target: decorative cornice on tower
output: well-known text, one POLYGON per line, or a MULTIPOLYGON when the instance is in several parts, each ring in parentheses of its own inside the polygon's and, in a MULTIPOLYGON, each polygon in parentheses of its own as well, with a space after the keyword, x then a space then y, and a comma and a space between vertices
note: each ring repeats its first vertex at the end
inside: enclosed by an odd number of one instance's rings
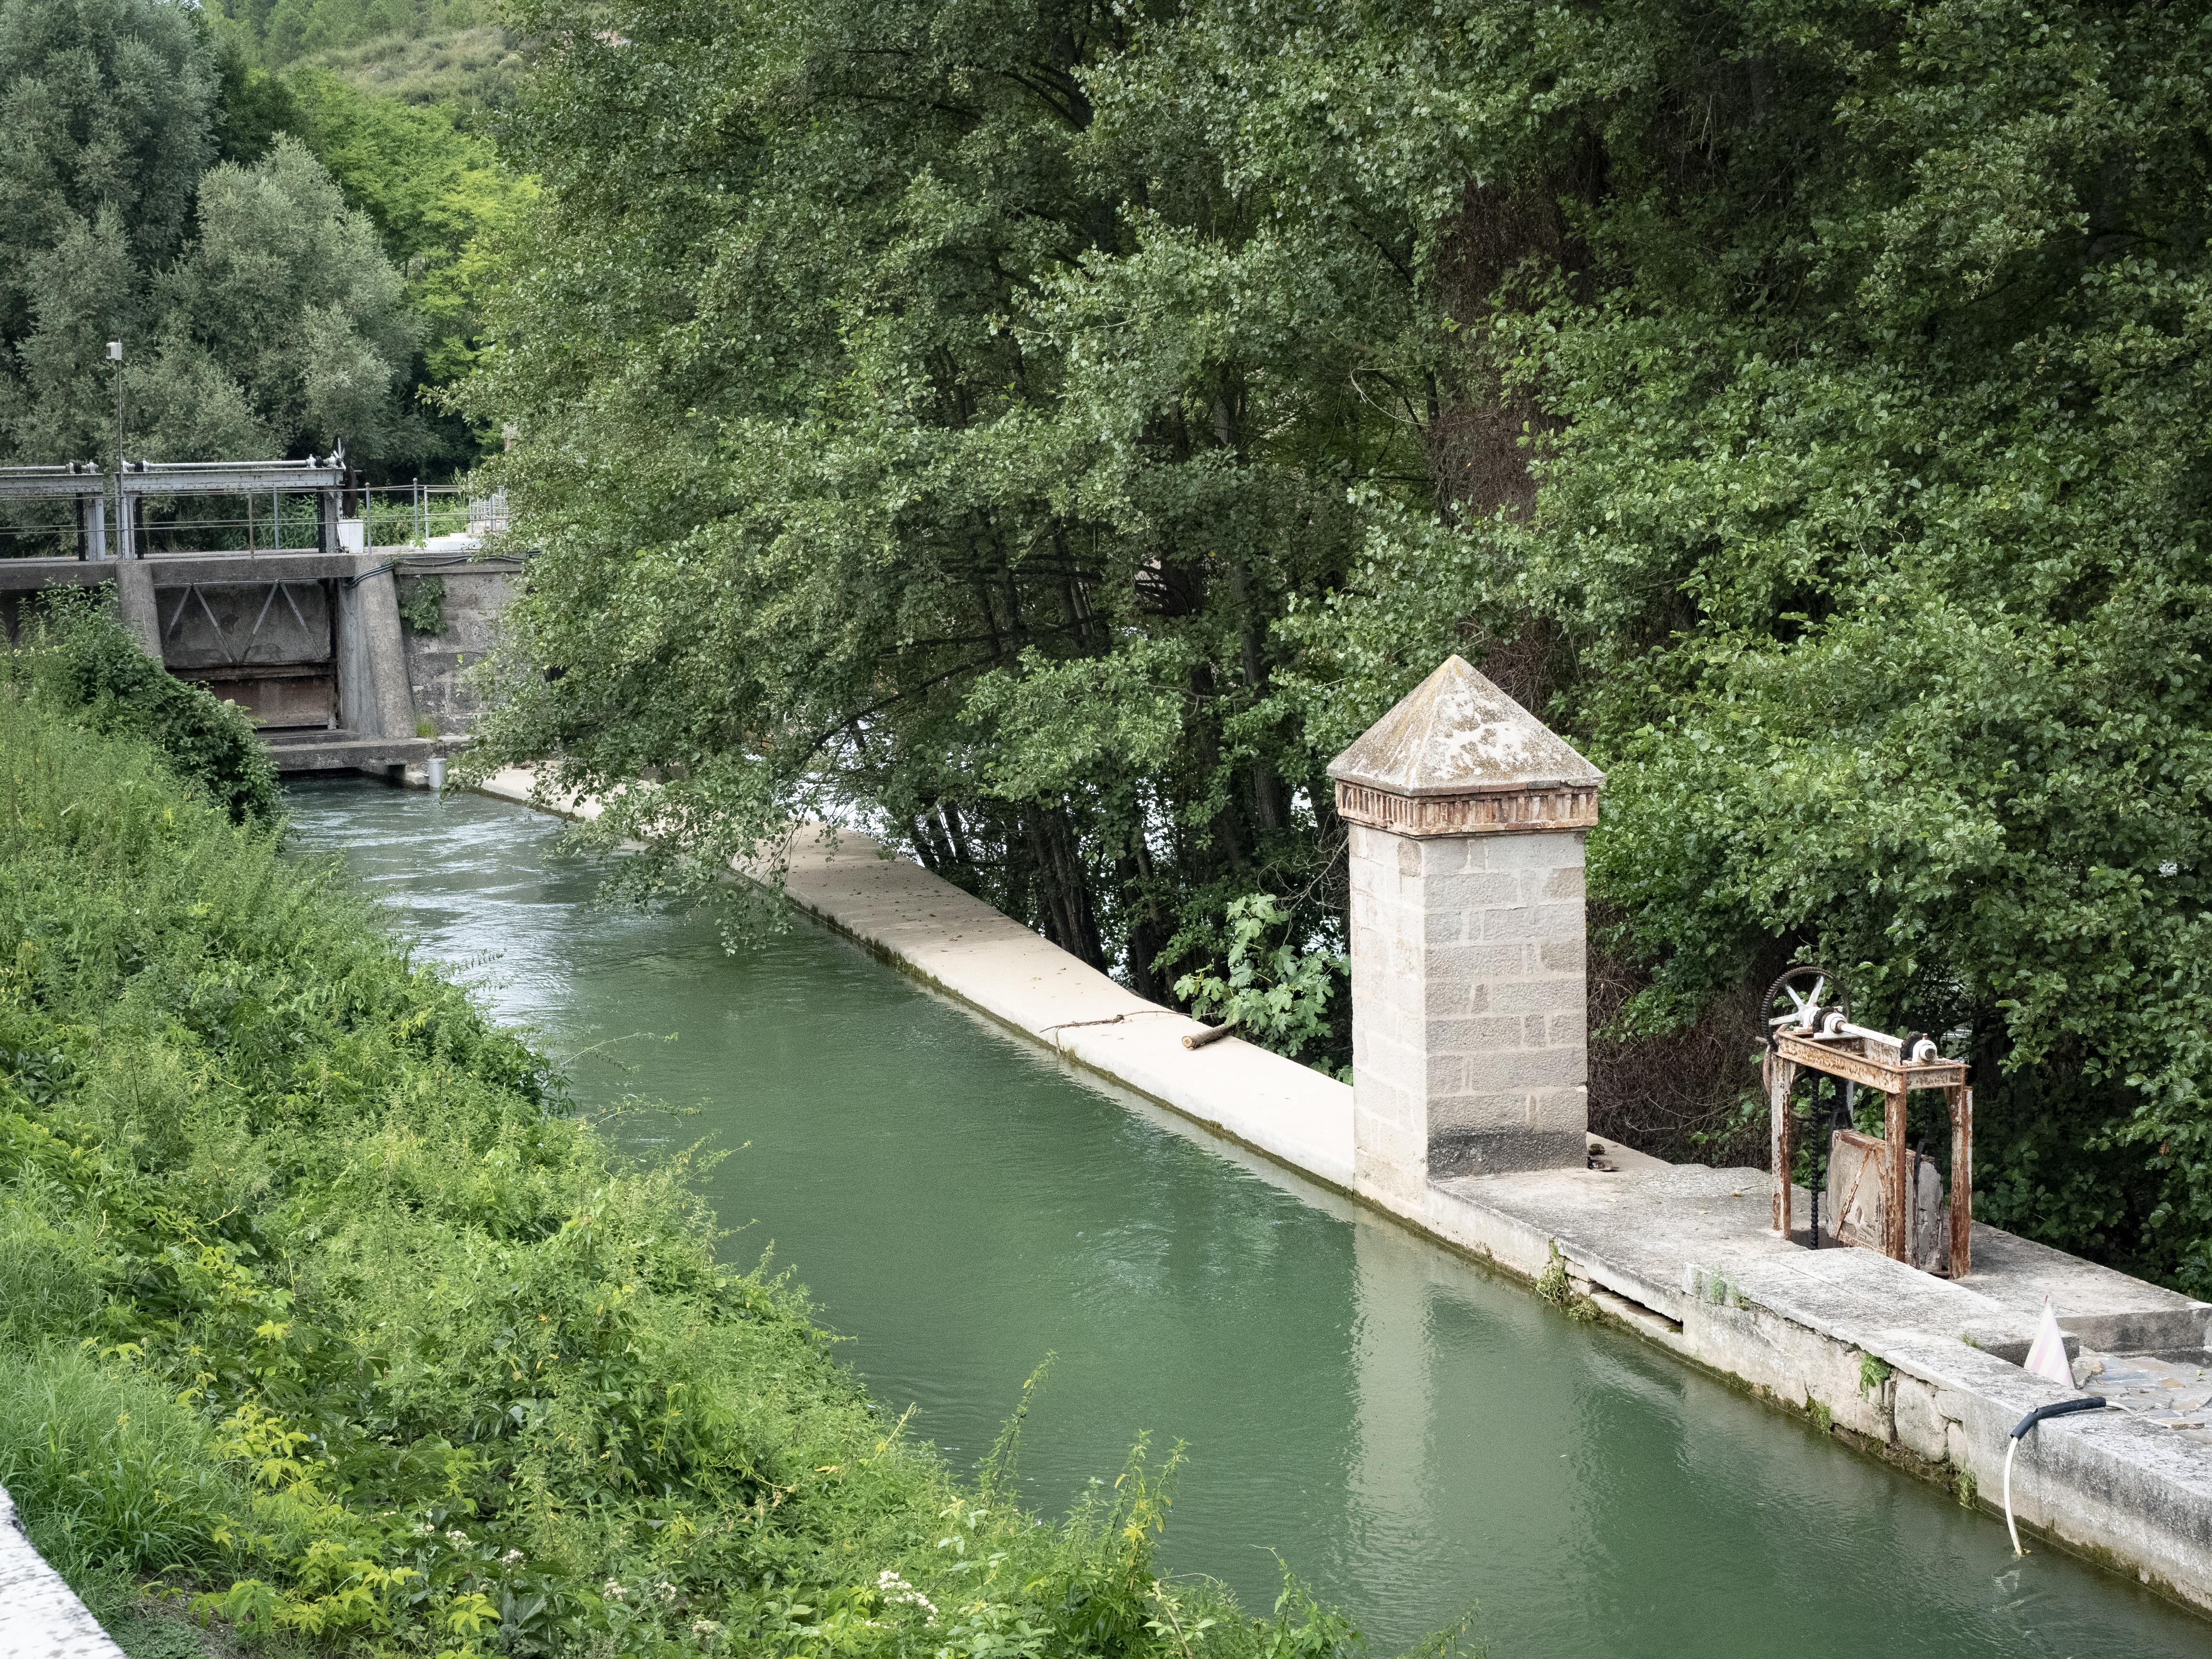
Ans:
POLYGON ((1413 838, 1587 830, 1595 825, 1603 774, 1455 653, 1329 765, 1339 814, 1348 821, 1413 838))

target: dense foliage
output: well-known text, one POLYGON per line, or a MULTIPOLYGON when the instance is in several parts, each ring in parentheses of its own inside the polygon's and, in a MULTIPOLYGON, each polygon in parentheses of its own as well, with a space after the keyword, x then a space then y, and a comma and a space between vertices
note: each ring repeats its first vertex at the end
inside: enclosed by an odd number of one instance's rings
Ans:
MULTIPOLYGON (((1608 7, 1603 26, 1562 11, 1558 32, 1414 32, 1389 8, 1359 18, 1300 14, 1302 51, 1232 100, 1249 161, 1278 176, 1324 164, 1385 198, 1434 204, 1437 297, 1528 416, 1537 490, 1530 510, 1445 537, 1377 526, 1348 596, 1307 636, 1344 685, 1316 698, 1338 733, 1479 615, 1532 614, 1563 717, 1613 775, 1592 876, 1655 979, 1630 1018, 1679 1024, 1791 954, 1821 957, 1848 972, 1862 1008, 1891 1027, 1952 1030, 1981 1074, 1979 1214, 2199 1290, 2212 1290, 2212 981, 2207 981, 2207 790, 2212 781, 2206 626, 2212 205, 2212 17, 2164 4, 2009 9, 1950 2, 1908 6, 1608 7), (1312 94, 1324 86, 1363 113, 1322 160, 1312 94), (1505 195, 1438 202, 1437 178, 1492 179, 1505 195), (1477 251, 1494 275, 1475 293, 1465 273, 1477 251)), ((1226 18, 1207 35, 1218 52, 1260 45, 1226 18)))
POLYGON ((227 123, 221 56, 199 12, 172 0, 5 0, 0 6, 0 447, 18 459, 50 461, 112 456, 117 398, 106 343, 125 341, 125 446, 132 455, 213 459, 329 449, 340 440, 368 458, 405 450, 410 436, 397 393, 419 331, 373 229, 296 140, 261 131, 252 110, 227 123), (264 147, 254 157, 222 155, 228 138, 264 147))
MULTIPOLYGON (((461 106, 374 95, 323 68, 269 69, 297 55, 270 51, 252 17, 231 19, 179 0, 0 0, 0 459, 44 461, 111 457, 116 443, 116 387, 105 343, 122 337, 125 445, 131 455, 199 459, 329 452, 338 441, 376 474, 445 473, 474 462, 481 443, 440 394, 471 364, 491 245, 528 196, 461 106)), ((361 41, 362 7, 329 8, 347 41, 361 41)))
POLYGON ((661 783, 600 823, 673 852, 756 853, 793 810, 876 813, 925 861, 1159 998, 1219 939, 1229 902, 1261 889, 1288 896, 1283 934, 1326 948, 1340 923, 1328 891, 1335 829, 1316 755, 1266 708, 1286 598, 1339 580, 1355 543, 1344 486, 1366 470, 1418 465, 1399 428, 1367 422, 1355 337, 1333 295, 1378 280, 1388 249, 1311 264, 1220 184, 1164 154, 1188 134, 1097 129, 1089 70, 1139 38, 1119 7, 915 3, 616 7, 587 32, 552 3, 517 11, 540 45, 538 76, 518 122, 522 161, 546 190, 480 396, 524 432, 510 471, 544 552, 512 617, 514 653, 495 743, 502 752, 559 755, 566 782, 611 792, 650 769, 661 783), (1111 258, 1142 227, 1158 229, 1140 270, 1111 258))
POLYGON ((170 772, 220 806, 233 823, 270 827, 278 821, 282 801, 274 762, 246 712, 197 684, 172 676, 145 651, 108 609, 80 589, 53 592, 42 613, 27 621, 25 645, 5 665, 8 678, 37 689, 51 706, 75 711, 94 732, 134 735, 149 742, 170 772))
POLYGON ((403 281, 403 304, 417 322, 422 337, 412 372, 429 394, 417 402, 424 453, 433 465, 464 467, 476 458, 477 446, 468 428, 437 394, 470 372, 478 347, 484 294, 493 277, 495 249, 532 198, 532 184, 501 164, 491 139, 466 123, 459 106, 443 102, 410 103, 364 92, 349 80, 325 70, 304 69, 285 78, 290 125, 329 172, 348 200, 368 218, 403 281))
POLYGON ((1340 950, 1340 841, 1319 777, 1327 757, 1455 647, 1570 732, 1612 778, 1592 875, 1614 934, 1600 968, 1600 1114, 1633 1133, 1658 1076, 1690 1091, 1640 1124, 1674 1151, 1735 1152, 1764 979, 1798 956, 1844 967, 1872 1018, 1947 1031, 1980 1064, 1982 1213, 2060 1243, 2212 1291, 2212 988, 2205 981, 2205 513, 2212 19, 2172 4, 1993 6, 1982 0, 1626 0, 1604 6, 1208 0, 1135 7, 1070 0, 618 0, 583 15, 558 0, 521 0, 539 66, 515 138, 544 185, 477 397, 524 432, 505 475, 542 557, 519 613, 496 745, 601 791, 653 776, 606 825, 716 866, 802 809, 865 815, 932 864, 1152 994, 1222 981, 1232 902, 1267 894, 1290 920, 1247 949, 1340 950))
POLYGON ((189 1591, 199 1613, 295 1650, 389 1654, 709 1653, 1327 1656, 1352 1641, 1341 1621, 1292 1589, 1273 1620, 1249 1620, 1213 1585, 1160 1583, 1149 1559, 1165 1498, 1144 1458, 1064 1526, 1043 1526, 1010 1506, 1012 1440, 966 1485, 864 1397, 787 1281, 717 1265, 714 1222, 690 1191, 684 1162, 631 1169, 560 1103, 540 1060, 386 938, 354 898, 185 792, 138 741, 96 736, 20 679, 0 688, 0 1469, 39 1546, 128 1634, 134 1579, 189 1591))
POLYGON ((283 67, 301 58, 397 40, 415 40, 447 34, 495 21, 498 8, 493 0, 212 0, 210 9, 239 29, 257 59, 271 67, 283 67))

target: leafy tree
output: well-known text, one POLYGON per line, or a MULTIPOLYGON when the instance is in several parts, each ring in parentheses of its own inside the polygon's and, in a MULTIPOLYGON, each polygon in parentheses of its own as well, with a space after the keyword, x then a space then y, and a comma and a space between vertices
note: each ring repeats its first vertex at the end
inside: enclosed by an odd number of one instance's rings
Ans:
MULTIPOLYGON (((652 769, 663 781, 601 822, 664 855, 633 867, 670 880, 771 842, 790 812, 867 811, 924 860, 1151 994, 1167 996, 1176 928, 1255 890, 1299 894, 1326 880, 1339 831, 1310 751, 1264 711, 1286 597, 1333 580, 1352 548, 1345 480, 1398 451, 1395 428, 1368 418, 1343 313, 1389 258, 1370 249, 1314 265, 1206 172, 1177 164, 1142 211, 1127 209, 1176 136, 1097 131, 1089 74, 1133 39, 1123 9, 1081 0, 913 0, 903 5, 621 4, 579 30, 557 5, 524 7, 517 21, 541 42, 536 89, 518 117, 520 158, 544 183, 476 407, 519 420, 523 440, 506 468, 545 550, 513 617, 514 650, 489 753, 557 756, 564 783, 611 792, 652 769)), ((1303 904, 1298 939, 1324 945, 1336 926, 1327 903, 1303 904)))
MULTIPOLYGON (((151 267, 174 255, 188 234, 192 188, 213 155, 209 126, 217 88, 210 52, 188 9, 158 0, 5 0, 0 6, 0 245, 17 253, 57 246, 73 230, 112 215, 134 264, 151 267)), ((0 265, 0 326, 10 339, 21 337, 33 308, 19 264, 0 265)))
POLYGON ((534 193, 533 182, 503 166, 490 139, 465 127, 453 106, 410 104, 366 93, 325 70, 294 70, 284 83, 293 103, 289 130, 300 135, 354 205, 374 222, 386 252, 404 276, 405 307, 423 322, 423 341, 410 366, 415 384, 429 389, 419 409, 435 460, 465 467, 477 458, 478 445, 463 420, 438 404, 435 390, 457 382, 472 368, 480 346, 485 295, 495 275, 500 240, 509 234, 534 193))
POLYGON ((280 68, 301 58, 393 35, 418 38, 432 33, 464 28, 490 19, 494 8, 484 0, 211 0, 210 9, 237 29, 267 68, 280 68))
POLYGON ((219 82, 215 130, 218 159, 248 165, 262 160, 280 132, 301 131, 301 121, 297 100, 286 80, 252 62, 250 49, 235 31, 222 31, 216 36, 216 66, 219 82))
POLYGON ((1225 977, 1202 969, 1181 976, 1173 988, 1177 998, 1187 1000, 1194 1015, 1233 1027, 1242 1035, 1295 1055, 1308 1043, 1329 1035, 1328 1004, 1346 963, 1316 951, 1300 951, 1279 939, 1279 931, 1289 918, 1273 896, 1259 893, 1230 902, 1226 911, 1225 977), (1278 935, 1277 943, 1267 944, 1271 933, 1278 935))
MULTIPOLYGON (((1846 969, 1861 1007, 1883 1024, 1952 1030, 1979 1066, 1981 1214, 2201 1290, 2212 1286, 2212 1114, 2207 1114, 2204 847, 2207 431, 2207 18, 2161 5, 2002 9, 1946 2, 1908 6, 1616 6, 1599 13, 1480 11, 1480 26, 1439 25, 1410 9, 1219 8, 1162 35, 1162 54, 1218 64, 1217 130, 1249 177, 1311 185, 1319 221, 1370 200, 1407 204, 1425 224, 1424 294, 1454 339, 1472 464, 1432 466, 1440 513, 1376 516, 1346 591, 1300 635, 1316 653, 1297 705, 1326 745, 1470 629, 1515 641, 1553 707, 1611 774, 1591 873, 1650 982, 1626 1015, 1631 1030, 1676 1029, 1796 955, 1846 969), (1517 453, 1534 489, 1462 488, 1510 475, 1517 453)), ((1448 450, 1454 419, 1437 417, 1431 452, 1448 450)))
POLYGON ((9 255, 0 261, 0 429, 9 429, 20 451, 59 459, 90 453, 82 434, 105 382, 96 368, 106 338, 141 333, 149 318, 142 274, 175 257, 189 234, 193 186, 212 156, 210 122, 217 86, 204 40, 185 9, 158 0, 0 0, 0 246, 9 255))
POLYGON ((272 431, 326 451, 341 438, 370 455, 392 452, 408 441, 392 397, 395 380, 412 354, 417 325, 403 307, 401 278, 384 255, 367 216, 348 207, 335 182, 301 143, 287 135, 252 168, 219 165, 201 181, 198 241, 166 283, 172 336, 235 376, 258 418, 272 431))
POLYGON ((347 205, 318 161, 276 128, 299 118, 289 94, 217 47, 197 9, 167 0, 0 0, 0 241, 12 256, 0 264, 0 446, 28 460, 107 455, 114 445, 115 395, 104 343, 125 339, 128 446, 137 453, 204 459, 331 448, 339 439, 368 459, 421 447, 421 434, 394 395, 420 333, 371 225, 347 205))
POLYGON ((972 0, 882 6, 619 3, 590 14, 536 0, 519 20, 544 45, 517 143, 546 183, 475 396, 524 431, 504 473, 544 556, 521 602, 493 754, 555 757, 561 783, 607 790, 654 775, 605 825, 716 868, 797 810, 870 814, 921 857, 1154 995, 1249 894, 1297 901, 1290 943, 1328 953, 1340 938, 1322 761, 1454 647, 1569 732, 1611 775, 1591 869, 1625 1006, 1612 1036, 1648 1045, 1694 1024, 1715 1053, 1701 1133, 1725 1137, 1756 1036, 1749 996, 1792 956, 1839 964, 1873 1018, 1951 1031, 1979 1063, 1983 1214, 2201 1290, 2212 1289, 2212 1113, 2206 1110, 2204 569, 2209 21, 2175 7, 1640 0, 1599 9, 1261 0, 1146 9, 972 0))

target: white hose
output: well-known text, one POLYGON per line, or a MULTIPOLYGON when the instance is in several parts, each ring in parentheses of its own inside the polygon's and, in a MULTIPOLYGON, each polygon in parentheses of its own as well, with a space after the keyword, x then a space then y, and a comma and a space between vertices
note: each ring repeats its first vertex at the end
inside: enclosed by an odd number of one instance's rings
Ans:
POLYGON ((2010 1501, 2010 1480, 2014 1456, 2021 1443, 2021 1437, 2014 1437, 2009 1441, 2003 1472, 2003 1499, 2005 1516, 2015 1556, 2023 1557, 2027 1553, 2020 1544, 2010 1501))
POLYGON ((2039 1407, 2027 1414, 2012 1431, 2005 1462, 2003 1481, 2003 1501, 2008 1528, 2017 1557, 2027 1553, 2020 1544, 2010 1499, 2010 1479, 2014 1457, 2027 1435, 2045 1419, 2105 1409, 2109 1402, 2100 1396, 2086 1396, 2039 1407))

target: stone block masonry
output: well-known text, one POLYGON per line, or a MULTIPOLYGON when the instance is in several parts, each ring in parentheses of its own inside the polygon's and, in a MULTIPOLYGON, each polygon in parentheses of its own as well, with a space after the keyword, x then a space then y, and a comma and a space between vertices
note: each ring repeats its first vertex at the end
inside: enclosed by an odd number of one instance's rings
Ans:
POLYGON ((1354 1157, 1358 1189, 1400 1210, 1419 1209, 1431 1179, 1583 1164, 1587 1152, 1584 835, 1595 818, 1599 773, 1462 659, 1454 656, 1330 767, 1350 836, 1350 917, 1354 1054, 1354 1157))
POLYGON ((1351 828, 1352 994, 1355 1006, 1355 1139, 1367 1180, 1411 1198, 1427 1177, 1580 1163, 1587 1121, 1582 839, 1579 835, 1475 836, 1413 839, 1355 823, 1351 828))
POLYGON ((480 697, 465 677, 466 670, 488 656, 493 649, 499 615, 512 598, 514 583, 523 567, 520 559, 474 559, 465 564, 402 558, 397 574, 401 580, 434 579, 443 582, 444 628, 437 635, 418 635, 410 629, 404 635, 407 670, 417 717, 434 722, 441 734, 469 732, 484 710, 480 697))

